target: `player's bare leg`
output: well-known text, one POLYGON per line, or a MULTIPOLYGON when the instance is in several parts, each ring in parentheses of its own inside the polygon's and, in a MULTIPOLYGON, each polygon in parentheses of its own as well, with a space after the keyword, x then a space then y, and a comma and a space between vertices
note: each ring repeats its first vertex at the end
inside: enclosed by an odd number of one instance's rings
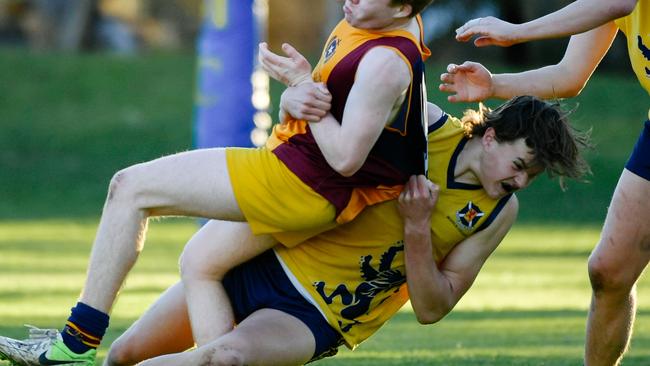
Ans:
POLYGON ((250 258, 274 246, 277 242, 270 236, 254 236, 248 224, 235 222, 212 220, 202 227, 192 238, 185 247, 180 263, 181 273, 195 341, 198 346, 206 344, 232 330, 234 319, 229 299, 221 282, 223 276, 231 268, 241 263, 235 259, 250 258), (229 253, 233 261, 224 263, 223 259, 224 253, 229 253), (219 267, 214 263, 223 263, 228 267, 219 267))
MULTIPOLYGON (((125 277, 134 264, 143 246, 148 218, 152 216, 179 215, 204 217, 240 221, 245 220, 233 195, 226 162, 226 153, 224 149, 205 149, 176 154, 145 163, 132 166, 117 173, 112 179, 91 255, 86 282, 79 301, 73 309, 61 334, 61 339, 47 344, 47 350, 38 357, 37 364, 55 364, 70 363, 87 366, 94 365, 95 355, 109 322, 109 313, 125 277)), ((233 253, 224 253, 223 260, 227 263, 232 262, 228 256, 233 253)))
POLYGON ((647 221, 650 216, 650 182, 624 169, 616 188, 607 215, 599 243, 592 253, 589 260, 589 274, 593 290, 592 301, 588 317, 585 356, 585 366, 601 365, 617 365, 627 348, 631 336, 636 308, 635 299, 635 284, 650 259, 650 226, 647 221))
POLYGON ((142 366, 158 366, 215 365, 296 365, 306 363, 313 355, 315 348, 315 339, 308 327, 300 320, 286 313, 271 309, 262 309, 252 314, 242 322, 231 332, 210 343, 191 351, 158 357, 141 363, 142 366))
POLYGON ((147 219, 152 216, 172 215, 198 216, 237 221, 244 221, 243 216, 235 199, 231 185, 226 164, 225 149, 208 149, 191 151, 173 155, 130 167, 119 172, 112 179, 93 248, 88 269, 88 275, 81 297, 82 302, 98 310, 108 313, 127 274, 135 262, 143 246, 147 227, 147 219))
POLYGON ((190 348, 194 345, 186 306, 182 283, 179 282, 168 289, 159 297, 153 305, 112 344, 103 366, 122 366, 133 365, 146 359, 166 354, 181 352, 190 348))

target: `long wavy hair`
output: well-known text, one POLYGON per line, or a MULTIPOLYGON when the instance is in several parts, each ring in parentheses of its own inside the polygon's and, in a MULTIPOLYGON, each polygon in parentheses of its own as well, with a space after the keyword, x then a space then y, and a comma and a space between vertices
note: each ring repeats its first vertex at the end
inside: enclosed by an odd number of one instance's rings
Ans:
POLYGON ((551 178, 557 177, 562 188, 566 188, 564 178, 579 179, 592 172, 581 154, 584 149, 592 147, 590 140, 590 131, 582 132, 572 127, 568 120, 569 112, 564 112, 559 104, 555 102, 547 102, 533 96, 521 96, 510 99, 492 111, 481 103, 478 110, 466 110, 462 118, 463 126, 468 137, 477 136, 483 136, 488 128, 493 127, 497 142, 512 142, 523 137, 527 146, 532 150, 534 157, 533 164, 542 167, 551 178))

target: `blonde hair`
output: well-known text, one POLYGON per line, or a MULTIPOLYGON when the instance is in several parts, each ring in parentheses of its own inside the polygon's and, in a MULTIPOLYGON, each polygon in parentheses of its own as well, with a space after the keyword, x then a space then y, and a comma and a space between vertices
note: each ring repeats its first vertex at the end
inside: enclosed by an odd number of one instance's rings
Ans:
POLYGON ((476 126, 484 124, 485 117, 485 113, 492 111, 481 102, 480 102, 477 110, 470 109, 466 109, 463 113, 463 117, 461 119, 461 123, 466 137, 471 138, 473 137, 473 132, 476 126))

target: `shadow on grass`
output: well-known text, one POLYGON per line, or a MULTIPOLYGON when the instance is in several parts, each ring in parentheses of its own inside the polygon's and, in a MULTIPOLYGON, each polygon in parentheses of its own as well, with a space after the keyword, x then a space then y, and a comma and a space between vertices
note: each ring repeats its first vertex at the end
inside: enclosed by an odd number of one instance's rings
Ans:
MULTIPOLYGON (((539 310, 523 311, 456 311, 436 325, 424 326, 418 324, 411 312, 400 312, 374 336, 353 352, 343 348, 336 357, 317 362, 323 365, 450 365, 458 366, 491 365, 507 366, 520 365, 581 365, 585 315, 584 311, 569 309, 544 311, 539 310)), ((625 359, 625 365, 647 365, 650 339, 640 336, 635 338, 632 349, 625 359)), ((117 317, 112 320, 100 351, 100 357, 106 353, 111 344, 136 319, 117 317)), ((0 334, 21 338, 27 334, 19 319, 12 317, 0 324, 0 334)), ((41 317, 29 319, 33 322, 50 327, 62 325, 63 319, 41 317)), ((640 321, 650 321, 650 310, 643 310, 638 313, 640 321)))

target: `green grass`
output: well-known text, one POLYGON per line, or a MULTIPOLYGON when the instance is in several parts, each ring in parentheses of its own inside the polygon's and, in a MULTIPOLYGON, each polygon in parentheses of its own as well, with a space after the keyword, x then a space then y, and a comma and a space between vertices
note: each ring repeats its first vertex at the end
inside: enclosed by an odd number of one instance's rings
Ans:
POLYGON ((129 165, 187 149, 191 146, 191 121, 194 66, 192 55, 152 55, 136 58, 125 58, 91 54, 74 56, 70 55, 32 54, 24 50, 0 50, 0 88, 2 92, 0 99, 0 165, 3 169, 0 173, 0 218, 96 217, 102 206, 107 184, 114 172, 129 165))
MULTIPOLYGON (((586 312, 590 295, 585 265, 589 251, 598 238, 598 227, 575 228, 519 225, 513 230, 488 262, 472 288, 449 316, 436 325, 419 326, 408 306, 373 337, 353 352, 342 350, 336 358, 325 360, 321 364, 356 365, 575 365, 580 363, 586 312)), ((0 334, 18 337, 24 336, 23 322, 45 327, 60 327, 74 303, 83 280, 86 262, 96 223, 65 220, 37 221, 7 221, 0 223, 0 251, 2 258, 0 269, 0 334)), ((106 339, 99 351, 103 358, 111 342, 133 322, 166 287, 178 280, 176 261, 183 245, 197 227, 193 222, 182 220, 167 220, 152 223, 147 244, 118 301, 106 339)), ((632 349, 623 365, 645 365, 650 354, 650 287, 645 280, 639 284, 639 312, 632 349)))

